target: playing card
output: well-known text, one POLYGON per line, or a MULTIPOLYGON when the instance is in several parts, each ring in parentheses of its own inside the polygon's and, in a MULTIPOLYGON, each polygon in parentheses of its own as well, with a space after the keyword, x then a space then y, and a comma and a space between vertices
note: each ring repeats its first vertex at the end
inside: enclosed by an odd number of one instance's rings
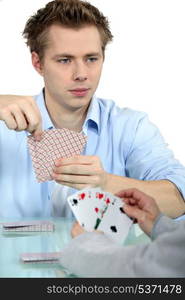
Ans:
POLYGON ((25 263, 54 263, 59 262, 59 260, 61 257, 61 252, 55 252, 47 253, 42 252, 38 253, 22 253, 20 256, 21 261, 25 263))
POLYGON ((106 204, 103 200, 105 196, 105 192, 103 192, 98 188, 90 188, 92 189, 87 189, 81 190, 74 194, 69 196, 67 200, 76 218, 80 225, 84 227, 85 230, 90 231, 94 230, 99 224, 101 221, 106 205, 106 204))
POLYGON ((97 229, 100 223, 107 208, 110 203, 109 198, 107 196, 105 191, 104 191, 100 188, 92 188, 87 190, 89 197, 89 198, 93 199, 93 204, 98 203, 98 207, 99 209, 98 211, 96 207, 95 209, 97 213, 97 217, 96 222, 94 226, 94 229, 97 229))
POLYGON ((110 199, 110 204, 104 214, 100 224, 98 227, 98 230, 102 231, 105 233, 116 242, 121 243, 124 241, 128 234, 130 228, 133 223, 132 219, 131 219, 125 214, 124 209, 123 210, 124 205, 123 201, 119 198, 109 193, 107 193, 107 195, 110 199))
POLYGON ((10 222, 4 223, 2 224, 3 228, 3 232, 35 232, 54 231, 54 229, 55 227, 53 222, 49 221, 19 221, 15 222, 10 222))
POLYGON ((43 131, 41 141, 36 141, 34 137, 30 135, 27 140, 28 146, 32 160, 33 165, 38 182, 44 182, 42 181, 52 180, 51 175, 55 166, 55 161, 60 158, 69 157, 81 154, 88 138, 81 133, 75 132, 65 128, 61 129, 51 129, 43 131))
POLYGON ((124 202, 120 198, 115 196, 111 193, 103 191, 99 188, 93 188, 89 189, 87 188, 69 196, 67 200, 76 218, 80 225, 84 227, 85 230, 90 231, 97 229, 104 232, 116 242, 123 242, 127 235, 131 225, 133 224, 133 220, 126 215, 123 208, 124 202))

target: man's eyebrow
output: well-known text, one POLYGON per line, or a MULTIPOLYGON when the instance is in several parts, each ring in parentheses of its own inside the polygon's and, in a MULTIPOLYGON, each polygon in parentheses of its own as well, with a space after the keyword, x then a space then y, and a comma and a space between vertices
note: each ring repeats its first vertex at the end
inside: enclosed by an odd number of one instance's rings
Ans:
POLYGON ((63 57, 68 58, 74 58, 74 56, 66 53, 63 53, 59 54, 54 55, 53 59, 54 57, 55 59, 63 57))
POLYGON ((102 55, 98 52, 93 52, 85 55, 86 57, 93 56, 100 56, 102 55))
MULTIPOLYGON (((58 54, 54 56, 55 59, 63 57, 68 58, 72 58, 76 57, 68 53, 60 53, 62 54, 58 54)), ((85 57, 100 56, 102 55, 98 52, 91 52, 93 53, 88 53, 83 56, 85 57)))

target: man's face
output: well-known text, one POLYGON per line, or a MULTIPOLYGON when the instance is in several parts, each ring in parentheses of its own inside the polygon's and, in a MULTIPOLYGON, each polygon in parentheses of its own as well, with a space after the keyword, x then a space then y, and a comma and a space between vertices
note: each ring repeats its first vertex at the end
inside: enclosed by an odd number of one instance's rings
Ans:
POLYGON ((52 25, 49 30, 49 43, 47 48, 45 49, 44 56, 41 66, 41 73, 43 76, 45 84, 45 90, 46 96, 50 101, 55 101, 67 109, 74 110, 88 105, 98 85, 103 65, 103 55, 101 47, 101 41, 98 29, 94 26, 86 26, 79 29, 78 30, 66 28, 59 25, 52 25))

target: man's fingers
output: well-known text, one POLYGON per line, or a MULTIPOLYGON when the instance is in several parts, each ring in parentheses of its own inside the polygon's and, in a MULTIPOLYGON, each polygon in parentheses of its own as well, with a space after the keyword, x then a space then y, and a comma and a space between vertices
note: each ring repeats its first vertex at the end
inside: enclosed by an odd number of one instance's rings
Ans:
POLYGON ((26 120, 20 109, 16 106, 15 106, 13 110, 14 111, 12 111, 8 109, 4 109, 2 113, 1 114, 1 118, 5 123, 8 128, 11 129, 18 131, 24 130, 28 128, 27 127, 28 125, 26 120))
POLYGON ((42 124, 41 115, 39 111, 35 106, 30 103, 29 102, 29 106, 28 104, 23 106, 22 109, 22 113, 24 114, 27 121, 28 126, 27 127, 27 131, 31 133, 35 136, 39 135, 42 131, 42 124))
POLYGON ((17 130, 17 131, 26 130, 31 133, 32 133, 37 137, 41 136, 42 128, 42 124, 41 115, 36 103, 32 97, 20 96, 11 96, 10 95, 11 99, 7 98, 7 96, 5 96, 4 102, 0 103, 0 119, 5 122, 6 126, 10 129, 17 130))
POLYGON ((98 176, 85 176, 81 175, 63 174, 59 174, 53 173, 52 176, 53 179, 59 181, 67 182, 69 183, 84 184, 88 184, 88 185, 92 184, 93 186, 97 186, 99 182, 99 180, 98 176))
POLYGON ((91 164, 99 162, 99 158, 96 156, 80 155, 75 155, 75 156, 67 158, 63 158, 56 161, 56 166, 72 164, 91 164))
POLYGON ((39 125, 35 128, 37 129, 33 130, 32 134, 34 137, 36 141, 40 141, 42 137, 43 132, 42 129, 42 125, 40 122, 39 125))
POLYGON ((18 129, 17 128, 17 124, 15 119, 11 112, 8 110, 4 110, 1 114, 1 120, 3 120, 8 128, 14 130, 18 129))
POLYGON ((42 139, 42 135, 43 131, 38 130, 33 132, 33 136, 34 136, 36 141, 40 141, 42 139))
POLYGON ((101 175, 102 171, 103 170, 99 167, 92 165, 82 165, 74 164, 72 165, 67 165, 56 167, 55 167, 53 171, 57 174, 65 174, 82 175, 88 175, 86 176, 93 175, 101 175))
POLYGON ((24 116, 20 110, 15 110, 14 113, 14 118, 17 126, 15 130, 18 131, 26 130, 28 126, 27 122, 24 116))

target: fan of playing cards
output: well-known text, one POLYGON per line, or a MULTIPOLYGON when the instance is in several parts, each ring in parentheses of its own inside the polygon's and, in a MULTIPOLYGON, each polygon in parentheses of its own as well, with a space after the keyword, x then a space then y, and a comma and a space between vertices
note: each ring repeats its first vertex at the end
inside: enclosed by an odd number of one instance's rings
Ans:
POLYGON ((55 161, 60 158, 69 157, 76 155, 81 154, 86 143, 87 139, 82 133, 75 132, 68 129, 62 128, 64 129, 51 129, 43 131, 41 141, 36 141, 34 137, 30 135, 28 138, 28 145, 30 152, 37 180, 41 182, 49 180, 53 180, 52 179, 51 175, 55 165, 55 161))
POLYGON ((69 196, 67 200, 76 218, 80 225, 84 227, 85 230, 90 231, 97 229, 104 232, 111 238, 118 243, 122 243, 126 238, 130 228, 134 221, 126 215, 123 208, 124 202, 119 198, 108 192, 103 191, 99 188, 92 188, 88 189, 81 190, 74 194, 69 196))

